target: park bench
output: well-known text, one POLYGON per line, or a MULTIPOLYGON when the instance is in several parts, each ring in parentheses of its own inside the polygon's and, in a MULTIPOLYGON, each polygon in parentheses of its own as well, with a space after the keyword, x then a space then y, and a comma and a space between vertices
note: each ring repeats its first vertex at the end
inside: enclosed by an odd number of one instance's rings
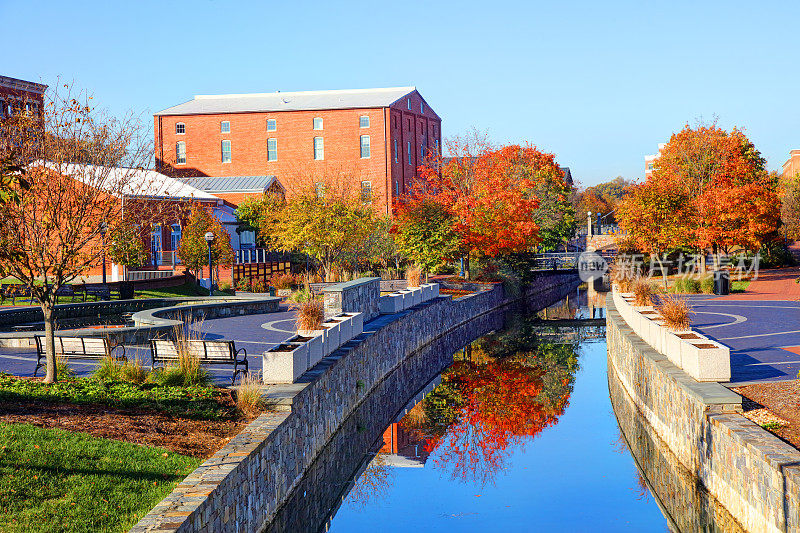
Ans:
MULTIPOLYGON (((117 345, 111 344, 107 338, 81 337, 55 336, 55 356, 65 359, 102 359, 108 357, 118 360, 127 361, 125 354, 125 348, 122 344, 117 345), (115 355, 115 350, 119 352, 115 355)), ((44 367, 46 358, 45 337, 41 335, 34 335, 37 353, 37 365, 33 375, 35 375, 40 367, 44 367)))
POLYGON ((84 291, 87 298, 91 296, 94 297, 95 301, 104 300, 111 300, 111 292, 110 288, 106 285, 88 285, 88 284, 84 286, 84 291))
POLYGON ((0 304, 4 303, 6 299, 11 299, 13 305, 15 303, 17 298, 31 298, 30 289, 26 286, 21 284, 2 284, 0 287, 0 304))
MULTIPOLYGON (((242 372, 246 374, 248 370, 247 352, 244 348, 237 350, 233 341, 207 340, 193 340, 181 341, 180 344, 186 346, 186 352, 191 356, 196 357, 201 365, 231 365, 235 368, 231 383, 235 383, 238 373, 242 372), (237 358, 240 354, 244 355, 241 359, 237 358), (238 367, 244 367, 243 371, 238 367)), ((151 353, 151 365, 154 370, 157 364, 162 365, 179 361, 181 354, 176 343, 170 340, 158 339, 151 339, 150 343, 151 353)))
POLYGON ((85 293, 81 291, 76 292, 72 285, 63 285, 55 291, 55 303, 58 304, 60 298, 69 297, 73 303, 76 297, 80 297, 82 301, 85 301, 85 293))

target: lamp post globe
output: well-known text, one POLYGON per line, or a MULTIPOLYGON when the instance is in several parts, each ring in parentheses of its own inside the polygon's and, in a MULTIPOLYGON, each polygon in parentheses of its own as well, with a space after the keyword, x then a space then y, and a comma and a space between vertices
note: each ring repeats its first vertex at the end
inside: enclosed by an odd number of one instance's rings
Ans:
POLYGON ((207 243, 208 247, 208 254, 209 276, 209 296, 213 295, 213 279, 212 248, 212 244, 215 238, 215 236, 213 232, 210 231, 205 233, 204 237, 207 243))

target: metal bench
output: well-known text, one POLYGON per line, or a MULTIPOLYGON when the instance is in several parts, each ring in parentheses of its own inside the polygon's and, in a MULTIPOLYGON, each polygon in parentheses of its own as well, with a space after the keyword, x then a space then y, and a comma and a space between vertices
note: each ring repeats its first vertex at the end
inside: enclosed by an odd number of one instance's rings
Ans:
POLYGON ((88 285, 88 284, 84 287, 84 291, 87 298, 91 296, 94 297, 95 301, 104 300, 111 300, 111 292, 110 288, 106 285, 88 285))
POLYGON ((6 299, 11 299, 13 305, 15 305, 16 298, 30 298, 31 294, 28 287, 20 284, 2 284, 0 287, 0 304, 4 303, 6 299))
POLYGON ((80 290, 76 292, 72 285, 63 285, 55 291, 55 303, 58 304, 60 298, 65 297, 69 297, 73 303, 76 297, 80 297, 81 301, 85 301, 86 293, 80 290))
MULTIPOLYGON (((201 365, 231 365, 235 368, 231 383, 235 383, 238 373, 242 372, 246 374, 248 370, 247 352, 244 348, 237 350, 233 341, 205 340, 204 339, 183 341, 179 344, 184 345, 189 355, 197 358, 201 365), (241 354, 243 355, 242 359, 237 358, 241 354), (238 367, 244 367, 243 371, 238 367)), ((179 361, 181 354, 175 342, 170 340, 152 339, 150 343, 151 353, 151 365, 154 370, 157 364, 162 365, 179 361)))
MULTIPOLYGON (((67 359, 101 359, 108 357, 118 360, 128 361, 125 355, 125 348, 122 344, 117 345, 111 344, 107 338, 81 337, 55 336, 55 356, 67 359), (122 353, 114 354, 115 350, 122 353)), ((44 367, 46 359, 45 339, 44 335, 34 335, 37 352, 37 365, 34 373, 34 377, 40 368, 44 367)))

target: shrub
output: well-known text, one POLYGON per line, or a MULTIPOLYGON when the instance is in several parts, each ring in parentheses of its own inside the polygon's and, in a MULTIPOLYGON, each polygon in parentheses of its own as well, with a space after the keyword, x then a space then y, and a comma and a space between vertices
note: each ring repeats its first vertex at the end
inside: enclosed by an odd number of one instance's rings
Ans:
POLYGON ((57 374, 60 378, 67 379, 73 379, 76 375, 74 370, 68 366, 65 358, 60 357, 56 357, 56 368, 57 374))
POLYGON ((627 268, 615 260, 609 267, 609 278, 612 283, 616 284, 619 290, 626 293, 631 291, 634 280, 633 273, 630 268, 627 268))
POLYGON ((714 283, 713 276, 707 276, 699 280, 699 292, 706 294, 712 294, 714 289, 714 283))
POLYGON ((296 285, 296 281, 295 277, 291 274, 281 274, 273 277, 272 276, 271 283, 276 289, 289 289, 296 285))
POLYGON ((293 292, 288 298, 288 300, 298 303, 306 302, 312 299, 312 295, 308 287, 303 287, 293 292))
POLYGON ((203 339, 203 334, 201 330, 202 320, 198 321, 191 318, 184 323, 174 327, 174 341, 178 357, 177 362, 169 364, 151 373, 150 380, 162 385, 183 386, 205 386, 211 383, 210 375, 200 364, 199 358, 190 351, 190 341, 203 339))
POLYGON ((693 278, 687 278, 685 284, 686 293, 693 294, 697 294, 701 292, 701 287, 700 280, 693 278))
POLYGON ((634 295, 635 306, 648 306, 652 304, 653 289, 651 283, 644 279, 638 278, 633 284, 632 290, 634 295))
POLYGON ((227 291, 231 290, 232 286, 230 282, 224 281, 220 281, 218 284, 218 289, 222 291, 227 291))
POLYGON ((420 287, 422 272, 420 268, 416 266, 411 266, 406 271, 406 278, 409 287, 420 287))
POLYGON ((121 365, 116 359, 110 357, 106 357, 101 360, 100 364, 93 373, 93 376, 97 379, 104 381, 120 381, 121 365))
POLYGON ((249 291, 250 285, 250 281, 248 277, 241 277, 236 283, 236 290, 241 291, 249 291))
POLYGON ((140 385, 146 382, 150 373, 145 367, 143 361, 137 356, 132 362, 128 361, 123 364, 120 369, 120 379, 123 381, 140 385))
POLYGON ((668 295, 660 296, 660 301, 657 307, 658 311, 664 319, 668 327, 673 330, 685 330, 690 328, 691 324, 691 315, 695 313, 693 312, 688 304, 686 299, 675 296, 668 295))
POLYGON ((319 299, 312 299, 300 304, 297 312, 296 325, 296 330, 316 330, 320 329, 324 316, 323 302, 319 299))
POLYGON ((267 292, 267 288, 266 284, 264 280, 259 278, 252 281, 251 291, 255 293, 263 293, 267 292))
POLYGON ((698 294, 701 290, 701 281, 692 277, 682 276, 675 279, 672 288, 672 293, 687 294, 698 294))
POLYGON ((242 414, 249 418, 255 418, 264 408, 261 393, 262 384, 260 376, 256 373, 246 373, 240 378, 238 387, 236 388, 235 399, 237 407, 242 414))

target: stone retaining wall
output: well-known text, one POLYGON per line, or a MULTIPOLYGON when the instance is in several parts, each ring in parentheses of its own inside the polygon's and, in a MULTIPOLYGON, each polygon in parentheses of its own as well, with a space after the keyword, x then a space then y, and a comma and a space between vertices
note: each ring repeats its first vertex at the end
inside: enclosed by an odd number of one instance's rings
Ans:
POLYGON ((741 397, 718 383, 698 383, 640 339, 620 316, 610 296, 607 300, 607 334, 609 371, 633 401, 642 418, 666 444, 677 459, 730 513, 746 531, 800 531, 800 452, 741 415, 741 397))
MULTIPOLYGON (((448 297, 440 297, 398 314, 380 317, 365 326, 363 334, 347 344, 321 363, 329 365, 309 383, 295 384, 297 391, 292 400, 290 413, 272 412, 263 414, 188 477, 132 529, 133 533, 149 531, 201 532, 236 531, 259 531, 266 526, 321 452, 360 404, 396 369, 414 354, 452 333, 455 344, 465 341, 458 329, 509 302, 499 284, 487 290, 455 300, 448 297)), ((554 273, 539 305, 543 307, 554 303, 551 298, 573 290, 579 282, 575 273, 554 273)))

